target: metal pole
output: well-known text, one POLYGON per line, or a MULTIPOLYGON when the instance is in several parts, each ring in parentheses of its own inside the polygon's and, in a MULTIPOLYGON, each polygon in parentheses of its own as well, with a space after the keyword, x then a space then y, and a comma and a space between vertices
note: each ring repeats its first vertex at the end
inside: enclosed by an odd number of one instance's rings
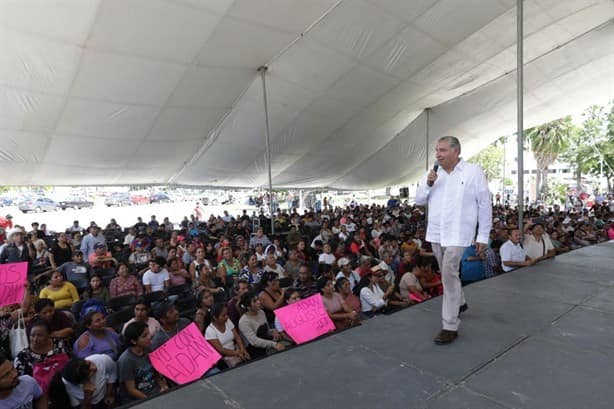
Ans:
POLYGON ((506 137, 503 141, 503 167, 502 176, 501 191, 501 195, 505 202, 505 186, 506 166, 506 151, 507 139, 506 137))
POLYGON ((263 90, 263 95, 265 119, 266 157, 268 172, 269 196, 269 205, 271 212, 271 234, 274 235, 274 223, 275 217, 273 203, 273 191, 272 182, 271 161, 270 138, 270 131, 268 109, 268 104, 266 82, 266 74, 268 70, 268 66, 260 66, 258 71, 261 75, 263 90))
POLYGON ((523 189, 524 185, 523 140, 523 51, 523 0, 517 0, 517 137, 518 167, 518 193, 517 197, 518 207, 518 226, 522 235, 523 229, 523 215, 524 193, 523 189))
POLYGON ((425 145, 426 159, 425 164, 427 173, 429 170, 429 147, 430 141, 429 143, 430 135, 430 114, 431 108, 427 108, 425 109, 426 115, 426 133, 425 131, 426 141, 425 145))

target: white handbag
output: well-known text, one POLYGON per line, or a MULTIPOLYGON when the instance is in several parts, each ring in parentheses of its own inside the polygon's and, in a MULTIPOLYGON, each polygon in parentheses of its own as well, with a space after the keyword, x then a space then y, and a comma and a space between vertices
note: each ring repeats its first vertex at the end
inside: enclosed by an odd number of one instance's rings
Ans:
POLYGON ((16 323, 11 327, 9 334, 10 347, 13 358, 17 357, 17 354, 29 346, 24 317, 23 318, 23 313, 20 309, 18 312, 18 319, 16 323))

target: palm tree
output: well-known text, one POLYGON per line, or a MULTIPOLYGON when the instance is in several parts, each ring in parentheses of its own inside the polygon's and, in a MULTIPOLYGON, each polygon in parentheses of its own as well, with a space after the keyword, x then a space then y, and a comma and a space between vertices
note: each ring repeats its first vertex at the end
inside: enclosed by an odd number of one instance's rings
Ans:
POLYGON ((571 115, 555 120, 527 130, 525 132, 525 138, 529 143, 538 167, 536 190, 539 197, 543 197, 547 190, 547 175, 548 167, 557 159, 558 155, 566 149, 569 143, 570 134, 573 127, 571 120, 571 115))

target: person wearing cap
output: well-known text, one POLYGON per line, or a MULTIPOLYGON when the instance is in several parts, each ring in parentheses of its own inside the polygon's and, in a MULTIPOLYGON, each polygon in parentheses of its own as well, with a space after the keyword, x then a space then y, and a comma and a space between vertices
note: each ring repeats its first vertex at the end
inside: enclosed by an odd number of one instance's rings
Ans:
POLYGON ((94 252, 90 254, 88 259, 88 263, 94 270, 99 268, 106 269, 111 268, 117 266, 118 262, 112 255, 110 251, 107 251, 107 246, 103 243, 96 243, 94 246, 94 252))
POLYGON ((336 280, 341 278, 345 278, 349 281, 350 285, 350 290, 353 290, 356 285, 360 280, 360 276, 356 272, 352 270, 351 266, 351 262, 348 257, 343 257, 338 260, 337 264, 340 270, 336 276, 336 280))
POLYGON ((21 228, 16 227, 9 230, 7 233, 8 244, 3 247, 0 256, 0 264, 22 262, 26 261, 31 262, 30 252, 24 240, 24 235, 21 228))
POLYGON ((147 294, 158 291, 163 291, 170 286, 170 276, 168 272, 164 267, 166 266, 166 260, 162 257, 157 257, 149 262, 149 270, 146 271, 143 276, 143 284, 146 295, 147 294))
POLYGON ((104 237, 100 232, 100 228, 95 224, 90 226, 90 231, 82 240, 80 249, 83 253, 84 259, 89 260, 90 256, 95 250, 95 245, 99 243, 105 245, 106 245, 106 241, 104 237))
POLYGON ((465 250, 475 238, 477 253, 481 254, 487 246, 492 222, 492 210, 491 197, 487 180, 481 167, 477 165, 465 162, 461 156, 461 143, 455 136, 445 136, 438 139, 435 149, 438 163, 425 176, 419 186, 416 195, 416 205, 428 205, 428 218, 426 241, 430 242, 441 271, 444 290, 442 306, 442 329, 434 339, 435 343, 439 345, 449 344, 457 338, 460 324, 459 313, 467 308, 461 285, 459 267, 461 258, 465 250))

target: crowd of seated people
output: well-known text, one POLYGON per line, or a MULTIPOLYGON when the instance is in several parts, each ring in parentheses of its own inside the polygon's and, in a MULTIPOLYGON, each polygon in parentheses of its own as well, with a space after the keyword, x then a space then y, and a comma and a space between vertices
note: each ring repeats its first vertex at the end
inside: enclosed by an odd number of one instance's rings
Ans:
MULTIPOLYGON (((0 351, 8 360, 0 360, 0 379, 5 371, 12 380, 20 377, 19 385, 37 405, 45 400, 54 408, 85 407, 112 407, 149 397, 177 386, 156 371, 147 355, 192 323, 223 357, 208 374, 233 368, 251 360, 293 347, 294 343, 275 315, 275 310, 318 293, 337 331, 344 330, 381 314, 387 314, 441 295, 443 290, 435 259, 425 236, 424 209, 394 201, 387 206, 360 206, 333 209, 329 206, 318 212, 280 211, 274 219, 276 234, 269 236, 270 220, 263 216, 211 217, 206 220, 185 218, 175 226, 166 217, 161 224, 153 215, 148 224, 141 220, 123 230, 113 219, 103 230, 94 222, 85 230, 76 222, 60 234, 51 234, 34 224, 30 232, 17 225, 6 232, 6 241, 0 249, 0 263, 28 262, 27 294, 22 304, 0 309, 0 351), (11 347, 9 332, 19 318, 19 311, 25 317, 29 346, 15 354, 11 347), (42 377, 36 367, 52 359, 58 362, 56 373, 42 377)), ((586 209, 566 211, 556 208, 527 208, 522 231, 518 230, 518 214, 515 208, 493 204, 493 225, 489 249, 479 255, 469 247, 460 267, 464 282, 486 278, 551 258, 565 251, 614 238, 614 200, 586 209)))

